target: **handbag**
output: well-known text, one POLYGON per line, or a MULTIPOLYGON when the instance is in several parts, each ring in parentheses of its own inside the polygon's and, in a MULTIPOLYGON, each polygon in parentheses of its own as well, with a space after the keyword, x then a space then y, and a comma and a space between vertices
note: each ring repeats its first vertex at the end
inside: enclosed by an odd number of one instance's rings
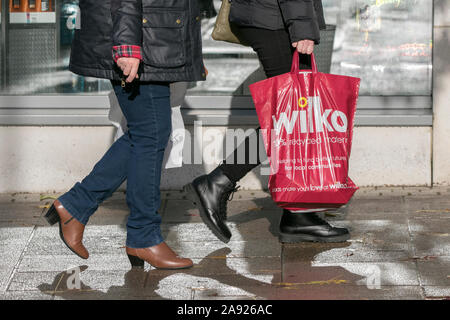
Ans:
POLYGON ((223 41, 237 44, 246 45, 239 37, 239 33, 237 29, 231 25, 230 26, 229 17, 231 6, 231 2, 228 0, 222 0, 221 8, 220 8, 212 34, 212 38, 217 41, 223 41))

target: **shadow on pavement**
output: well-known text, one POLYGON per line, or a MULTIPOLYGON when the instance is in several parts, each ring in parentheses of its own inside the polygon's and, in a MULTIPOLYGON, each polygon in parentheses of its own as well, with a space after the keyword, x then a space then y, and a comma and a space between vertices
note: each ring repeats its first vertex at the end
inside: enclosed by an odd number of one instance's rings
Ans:
MULTIPOLYGON (((281 211, 272 201, 270 197, 251 199, 250 208, 233 208, 227 222, 236 225, 233 231, 235 238, 234 243, 212 251, 191 269, 173 271, 153 269, 131 269, 125 273, 123 285, 108 287, 108 277, 117 281, 117 272, 109 276, 107 270, 103 271, 93 270, 90 275, 86 265, 79 266, 81 280, 86 279, 95 289, 80 281, 77 289, 71 289, 69 284, 74 284, 73 274, 65 270, 56 275, 52 283, 43 283, 37 287, 42 293, 64 299, 178 299, 183 298, 210 299, 232 297, 235 292, 243 292, 241 298, 276 299, 334 299, 351 296, 358 298, 373 295, 373 291, 360 284, 364 277, 350 272, 342 267, 334 265, 324 266, 314 266, 314 258, 325 251, 350 247, 351 242, 324 244, 312 243, 290 244, 281 244, 277 241, 281 211), (208 284, 199 289, 198 281, 208 284), (175 290, 184 290, 184 296, 175 290), (239 252, 233 252, 231 248, 238 248, 239 252), (172 277, 180 274, 183 277, 172 277), (236 246, 239 242, 243 247, 236 246), (244 260, 245 266, 241 267, 244 260), (82 272, 87 272, 85 277, 82 272), (168 289, 169 284, 173 287, 168 289)), ((169 245, 180 248, 181 240, 176 237, 169 245)), ((233 205, 242 206, 239 202, 233 205)))

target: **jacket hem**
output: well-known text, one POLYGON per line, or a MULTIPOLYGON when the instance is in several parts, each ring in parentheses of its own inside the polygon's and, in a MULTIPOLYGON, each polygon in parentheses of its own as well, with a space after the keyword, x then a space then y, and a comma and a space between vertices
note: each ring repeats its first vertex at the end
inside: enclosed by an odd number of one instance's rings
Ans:
MULTIPOLYGON (((139 76, 140 81, 170 82, 178 82, 203 81, 207 79, 203 75, 188 71, 178 72, 174 72, 168 73, 163 71, 161 72, 156 71, 154 72, 149 72, 141 73, 139 76)), ((121 80, 120 75, 116 71, 112 70, 103 69, 80 66, 70 64, 68 69, 72 72, 81 76, 100 78, 111 80, 121 80)))

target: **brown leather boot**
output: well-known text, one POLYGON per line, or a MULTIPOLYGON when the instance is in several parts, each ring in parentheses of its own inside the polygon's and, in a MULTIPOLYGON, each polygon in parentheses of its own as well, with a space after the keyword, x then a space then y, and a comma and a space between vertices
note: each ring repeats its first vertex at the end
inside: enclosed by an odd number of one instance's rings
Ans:
POLYGON ((58 222, 59 226, 60 236, 62 240, 71 251, 76 254, 81 258, 86 259, 90 256, 87 250, 84 246, 82 242, 85 226, 74 218, 62 205, 57 199, 54 202, 46 214, 45 217, 49 224, 52 225, 58 222))
POLYGON ((153 247, 135 249, 135 248, 126 247, 126 252, 131 263, 133 267, 143 267, 145 261, 154 267, 160 269, 182 269, 189 268, 193 266, 193 261, 187 258, 182 258, 177 255, 165 242, 163 242, 153 247))

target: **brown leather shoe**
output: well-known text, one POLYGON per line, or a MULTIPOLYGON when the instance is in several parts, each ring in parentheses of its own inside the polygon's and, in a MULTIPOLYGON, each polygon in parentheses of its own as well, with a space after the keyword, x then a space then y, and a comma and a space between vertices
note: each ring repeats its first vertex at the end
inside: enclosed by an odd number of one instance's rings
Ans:
POLYGON ((163 242, 153 247, 135 249, 135 248, 126 247, 126 252, 131 263, 133 267, 143 267, 145 261, 154 267, 160 269, 182 269, 189 268, 193 266, 193 261, 187 258, 182 258, 177 255, 165 242, 163 242))
POLYGON ((76 254, 81 258, 86 259, 90 256, 87 250, 84 246, 82 242, 85 226, 74 218, 62 205, 59 200, 55 200, 54 202, 46 214, 45 217, 49 224, 52 225, 58 222, 59 226, 60 236, 62 240, 71 251, 76 254))

